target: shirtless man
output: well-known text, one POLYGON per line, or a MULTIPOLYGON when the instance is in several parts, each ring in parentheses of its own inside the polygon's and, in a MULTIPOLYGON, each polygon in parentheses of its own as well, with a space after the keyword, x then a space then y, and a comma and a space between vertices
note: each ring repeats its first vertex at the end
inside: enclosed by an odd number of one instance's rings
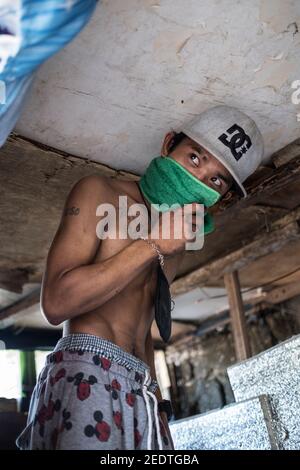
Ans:
MULTIPOLYGON (((58 230, 50 248, 42 287, 41 304, 44 315, 52 325, 64 324, 64 334, 53 352, 47 358, 47 364, 41 373, 32 398, 27 426, 17 441, 20 448, 99 449, 172 449, 173 445, 168 426, 166 413, 157 409, 161 395, 155 379, 154 356, 151 328, 154 317, 154 304, 157 276, 158 251, 143 239, 99 239, 95 230, 100 218, 95 215, 100 203, 110 203, 118 210, 120 196, 127 196, 127 204, 145 203, 150 211, 150 204, 136 182, 111 179, 96 174, 79 179, 68 195, 58 230)), ((205 188, 222 197, 232 189, 245 194, 240 178, 245 179, 260 163, 263 149, 258 147, 259 131, 249 117, 235 109, 223 106, 212 108, 190 123, 181 133, 169 132, 164 139, 159 159, 166 158, 176 161, 205 188), (208 141, 213 140, 211 128, 212 119, 216 129, 219 140, 223 153, 209 151, 208 141), (207 130, 208 140, 205 148, 200 137, 203 127, 207 130), (245 156, 255 161, 245 169, 245 156), (239 135, 232 144, 237 129, 239 135), (230 161, 226 150, 233 155, 230 161)), ((188 230, 178 239, 171 237, 152 240, 160 253, 165 257, 164 272, 169 284, 173 282, 184 254, 186 242, 194 238, 188 230)), ((191 210, 197 209, 199 200, 189 201, 191 210)))

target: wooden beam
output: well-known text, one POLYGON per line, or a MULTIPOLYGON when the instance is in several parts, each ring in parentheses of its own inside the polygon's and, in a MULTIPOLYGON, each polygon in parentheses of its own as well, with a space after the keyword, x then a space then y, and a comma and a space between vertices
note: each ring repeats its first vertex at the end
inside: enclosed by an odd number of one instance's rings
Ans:
POLYGON ((260 200, 261 196, 271 196, 283 189, 288 187, 290 184, 295 182, 295 178, 298 181, 300 177, 300 160, 299 156, 293 159, 285 165, 276 170, 268 177, 259 184, 260 185, 255 186, 249 190, 249 199, 241 200, 241 206, 245 207, 251 205, 260 200))
POLYGON ((300 295, 300 282, 296 281, 282 286, 276 287, 266 294, 264 301, 272 304, 276 304, 280 303, 297 296, 300 295))
POLYGON ((275 168, 278 168, 284 165, 289 162, 300 154, 300 138, 293 141, 293 142, 274 154, 273 153, 272 160, 273 165, 274 163, 275 168))
POLYGON ((171 286, 171 293, 175 296, 189 291, 206 283, 210 278, 219 279, 226 274, 240 269, 250 263, 261 257, 278 251, 288 243, 292 241, 300 239, 300 231, 298 221, 300 218, 300 208, 275 221, 269 228, 269 232, 259 235, 255 240, 239 249, 230 253, 223 257, 216 260, 205 266, 201 267, 186 275, 174 281, 171 286))
POLYGON ((0 310, 0 321, 12 315, 20 313, 30 307, 40 302, 40 288, 37 288, 28 295, 20 300, 0 310))
POLYGON ((239 280, 237 271, 235 271, 224 275, 224 281, 227 291, 230 309, 230 316, 236 356, 237 361, 245 360, 251 356, 250 342, 248 336, 242 298, 240 288, 239 280))
MULTIPOLYGON (((300 295, 300 281, 295 281, 281 286, 275 287, 270 290, 262 290, 260 294, 254 296, 243 300, 244 310, 246 318, 250 315, 256 315, 256 313, 268 308, 272 305, 280 303, 300 295)), ((225 309, 214 315, 213 315, 202 322, 199 322, 198 326, 197 335, 199 331, 203 334, 207 332, 212 331, 221 326, 224 326, 230 322, 229 310, 225 309)))
POLYGON ((0 269, 0 288, 13 292, 18 293, 22 293, 23 289, 22 287, 25 283, 29 282, 29 278, 31 273, 30 269, 25 269, 27 268, 21 269, 17 268, 13 269, 7 269, 3 268, 5 269, 0 269))

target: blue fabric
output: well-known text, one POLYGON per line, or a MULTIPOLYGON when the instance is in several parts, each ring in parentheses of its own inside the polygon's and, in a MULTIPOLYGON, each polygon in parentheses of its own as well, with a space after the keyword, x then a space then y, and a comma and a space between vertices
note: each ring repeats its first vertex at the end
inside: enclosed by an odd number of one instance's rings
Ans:
POLYGON ((30 87, 34 77, 34 74, 32 73, 19 78, 13 81, 9 82, 6 88, 6 101, 5 105, 0 105, 0 147, 4 144, 8 136, 15 126, 22 108, 27 92, 30 87))
POLYGON ((5 102, 0 105, 0 146, 5 142, 6 138, 16 123, 27 91, 32 81, 34 73, 41 64, 73 39, 89 20, 97 4, 97 0, 2 0, 0 7, 0 84, 2 91, 5 87, 5 102))

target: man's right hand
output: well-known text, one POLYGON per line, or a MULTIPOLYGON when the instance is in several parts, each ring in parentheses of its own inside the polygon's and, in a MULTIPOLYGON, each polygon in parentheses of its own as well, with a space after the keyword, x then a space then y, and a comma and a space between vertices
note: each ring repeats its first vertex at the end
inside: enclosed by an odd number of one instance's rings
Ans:
POLYGON ((171 256, 180 253, 184 251, 186 242, 192 242, 196 239, 196 234, 201 228, 201 226, 204 222, 203 217, 204 213, 203 206, 197 203, 191 203, 172 211, 165 213, 159 213, 159 217, 153 231, 154 235, 153 237, 150 236, 149 240, 154 242, 165 256, 171 256), (170 216, 170 231, 166 230, 167 237, 165 239, 162 228, 164 223, 163 214, 167 217, 170 216), (196 219, 196 214, 199 210, 198 221, 196 219), (157 239, 156 237, 156 233, 160 233, 157 239))

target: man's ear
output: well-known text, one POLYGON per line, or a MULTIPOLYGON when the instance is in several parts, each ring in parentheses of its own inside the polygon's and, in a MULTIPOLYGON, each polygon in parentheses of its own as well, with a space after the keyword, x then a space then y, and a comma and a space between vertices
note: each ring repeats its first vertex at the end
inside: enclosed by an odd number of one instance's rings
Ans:
POLYGON ((167 156, 169 153, 169 148, 171 147, 173 138, 174 138, 175 134, 175 132, 173 131, 167 133, 164 139, 161 150, 161 155, 163 156, 167 156))
POLYGON ((232 199, 234 192, 233 190, 229 190, 224 194, 226 195, 222 196, 222 202, 229 201, 231 199, 232 199))

